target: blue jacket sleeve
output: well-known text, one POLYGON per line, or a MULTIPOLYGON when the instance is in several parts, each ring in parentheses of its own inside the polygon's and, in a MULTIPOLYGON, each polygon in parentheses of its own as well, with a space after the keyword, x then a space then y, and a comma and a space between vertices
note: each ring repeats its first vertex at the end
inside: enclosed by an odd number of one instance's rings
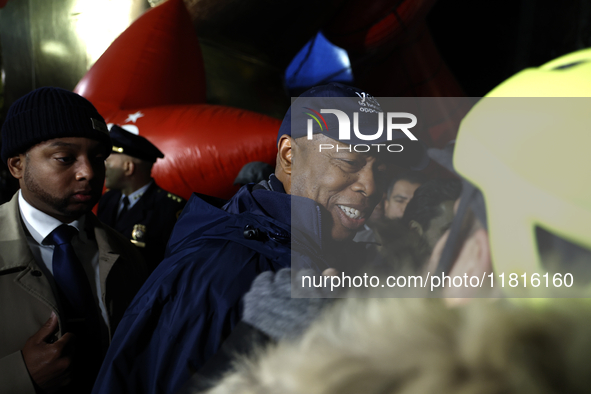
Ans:
POLYGON ((190 377, 191 373, 199 369, 210 356, 214 355, 241 317, 241 298, 248 291, 253 280, 260 272, 281 269, 272 260, 240 244, 225 240, 211 241, 195 246, 191 253, 184 253, 178 260, 174 255, 164 260, 142 288, 127 311, 116 332, 93 391, 94 394, 137 394, 176 393, 190 377))

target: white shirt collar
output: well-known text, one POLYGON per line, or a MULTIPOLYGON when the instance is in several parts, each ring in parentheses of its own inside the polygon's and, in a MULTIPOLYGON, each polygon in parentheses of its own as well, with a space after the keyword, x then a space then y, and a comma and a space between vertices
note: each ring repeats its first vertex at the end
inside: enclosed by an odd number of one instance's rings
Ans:
MULTIPOLYGON (((134 192, 127 196, 129 200, 129 204, 128 209, 130 209, 143 195, 151 185, 154 181, 152 180, 147 184, 143 186, 134 192)), ((120 201, 122 201, 125 196, 126 195, 122 195, 120 201)))
MULTIPOLYGON (((18 199, 21 216, 31 236, 40 244, 42 244, 43 240, 56 228, 64 223, 50 216, 34 207, 27 202, 22 195, 22 191, 20 189, 18 199)), ((85 232, 81 231, 84 227, 85 215, 68 224, 74 227, 82 234, 85 232)))

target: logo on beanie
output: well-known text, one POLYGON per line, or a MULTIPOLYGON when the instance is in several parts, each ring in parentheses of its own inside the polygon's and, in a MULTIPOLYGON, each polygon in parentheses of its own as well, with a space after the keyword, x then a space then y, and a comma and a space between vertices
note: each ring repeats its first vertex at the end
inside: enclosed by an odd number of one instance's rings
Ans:
POLYGON ((362 99, 358 103, 360 106, 360 112, 367 112, 371 113, 382 112, 380 104, 375 97, 364 92, 358 93, 360 92, 354 92, 362 99))
POLYGON ((106 134, 109 135, 109 131, 105 123, 101 121, 94 118, 91 118, 92 125, 93 129, 106 134))

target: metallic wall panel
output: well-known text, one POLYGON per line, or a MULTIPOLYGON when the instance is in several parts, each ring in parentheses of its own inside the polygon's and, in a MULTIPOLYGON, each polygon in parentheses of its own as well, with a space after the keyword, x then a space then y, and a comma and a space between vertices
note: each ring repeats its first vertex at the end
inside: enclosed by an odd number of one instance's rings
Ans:
POLYGON ((0 36, 6 80, 5 93, 7 106, 17 98, 40 86, 56 86, 71 90, 109 45, 126 27, 149 7, 147 0, 12 0, 0 12, 0 36))
POLYGON ((7 106, 17 98, 33 89, 35 85, 33 81, 34 69, 33 53, 31 40, 29 12, 30 4, 30 0, 22 0, 18 1, 10 1, 0 12, 0 38, 2 41, 2 48, 3 68, 5 72, 5 104, 7 106))
POLYGON ((30 29, 33 53, 34 79, 35 87, 50 85, 55 85, 69 89, 72 89, 80 78, 87 70, 87 60, 85 43, 78 39, 76 28, 76 20, 79 16, 71 11, 75 6, 76 0, 45 1, 41 0, 29 0, 31 5, 30 18, 30 29))
POLYGON ((283 70, 273 66, 243 52, 223 46, 212 40, 201 38, 200 43, 203 55, 204 64, 207 80, 207 102, 211 104, 219 104, 241 108, 268 115, 279 119, 283 118, 290 103, 289 97, 284 87, 283 80, 283 70))

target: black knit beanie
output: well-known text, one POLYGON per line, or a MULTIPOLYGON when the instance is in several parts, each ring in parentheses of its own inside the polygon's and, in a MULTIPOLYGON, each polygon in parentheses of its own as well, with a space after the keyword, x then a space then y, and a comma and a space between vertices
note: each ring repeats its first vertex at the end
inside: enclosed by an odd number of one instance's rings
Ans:
POLYGON ((9 109, 1 131, 2 146, 1 158, 4 163, 11 157, 25 152, 31 147, 41 142, 56 138, 75 137, 84 137, 100 141, 107 145, 110 153, 112 145, 107 127, 103 118, 89 101, 77 94, 60 88, 50 87, 42 87, 31 92, 14 102, 9 109))

